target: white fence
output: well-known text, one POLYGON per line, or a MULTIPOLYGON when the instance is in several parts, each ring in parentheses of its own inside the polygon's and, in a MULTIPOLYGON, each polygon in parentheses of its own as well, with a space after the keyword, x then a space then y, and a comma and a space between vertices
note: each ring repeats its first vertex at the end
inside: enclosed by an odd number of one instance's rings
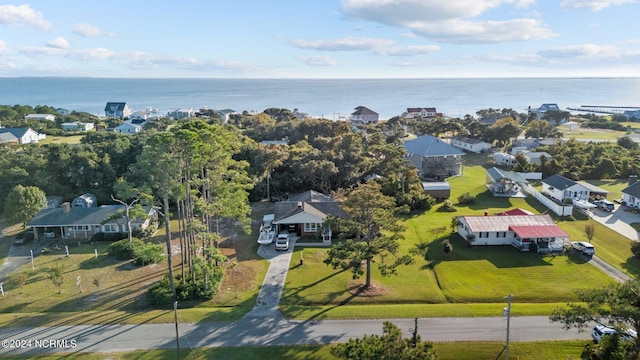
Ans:
POLYGON ((547 197, 528 184, 522 184, 524 191, 532 196, 537 200, 547 207, 557 215, 562 216, 572 215, 573 209, 573 205, 567 205, 563 206, 557 203, 553 200, 547 197))

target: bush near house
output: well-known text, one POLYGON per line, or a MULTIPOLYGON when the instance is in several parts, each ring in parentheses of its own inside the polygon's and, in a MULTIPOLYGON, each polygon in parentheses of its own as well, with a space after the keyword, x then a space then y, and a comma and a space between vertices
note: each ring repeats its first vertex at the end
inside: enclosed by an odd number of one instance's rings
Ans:
POLYGON ((132 241, 128 241, 128 239, 124 239, 111 244, 108 251, 109 255, 116 258, 116 259, 123 260, 133 259, 135 264, 141 266, 147 265, 153 263, 160 263, 164 257, 163 255, 164 251, 161 245, 145 242, 137 238, 133 238, 132 241))

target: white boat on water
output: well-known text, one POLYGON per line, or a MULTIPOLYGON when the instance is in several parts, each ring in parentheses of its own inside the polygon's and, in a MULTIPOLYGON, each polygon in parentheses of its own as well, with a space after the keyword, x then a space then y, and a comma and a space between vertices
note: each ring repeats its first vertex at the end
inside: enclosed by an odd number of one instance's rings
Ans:
POLYGON ((257 242, 261 245, 265 245, 270 244, 275 241, 276 235, 277 234, 276 227, 273 223, 275 216, 274 214, 268 214, 263 216, 263 223, 261 224, 259 237, 257 242))

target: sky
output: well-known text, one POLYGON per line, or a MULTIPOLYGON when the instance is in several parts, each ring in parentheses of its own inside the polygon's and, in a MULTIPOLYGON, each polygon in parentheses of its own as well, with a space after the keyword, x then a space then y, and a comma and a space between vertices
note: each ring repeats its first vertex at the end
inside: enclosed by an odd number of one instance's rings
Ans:
POLYGON ((640 4, 635 0, 271 0, 126 0, 58 0, 0 1, 0 77, 53 76, 144 78, 475 78, 498 77, 640 77, 640 4))

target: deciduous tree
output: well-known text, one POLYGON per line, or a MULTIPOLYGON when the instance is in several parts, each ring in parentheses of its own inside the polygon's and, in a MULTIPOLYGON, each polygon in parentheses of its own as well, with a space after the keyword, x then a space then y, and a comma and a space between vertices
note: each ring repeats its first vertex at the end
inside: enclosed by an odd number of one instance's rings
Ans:
POLYGON ((35 215, 46 206, 47 202, 45 193, 39 188, 31 186, 23 187, 22 185, 18 185, 6 196, 4 211, 4 216, 9 220, 22 223, 24 225, 35 215))

